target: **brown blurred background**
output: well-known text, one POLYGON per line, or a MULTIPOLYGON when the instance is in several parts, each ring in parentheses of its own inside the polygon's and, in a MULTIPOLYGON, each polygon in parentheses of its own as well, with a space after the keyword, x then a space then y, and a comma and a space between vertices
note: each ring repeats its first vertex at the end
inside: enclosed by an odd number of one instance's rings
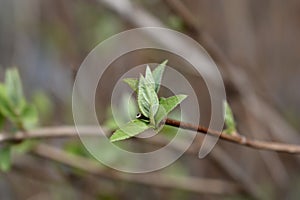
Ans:
MULTIPOLYGON (((184 33, 196 40, 204 47, 216 62, 224 80, 228 98, 237 121, 239 131, 247 136, 261 139, 300 144, 300 104, 300 94, 299 90, 300 80, 300 1, 259 0, 154 0, 150 1, 132 0, 63 0, 0 0, 0 77, 2 81, 5 68, 15 65, 19 68, 28 98, 33 99, 40 95, 47 99, 40 126, 72 124, 71 96, 73 83, 76 72, 84 58, 100 42, 115 34, 132 28, 146 26, 164 26, 184 33)), ((0 199, 300 199, 300 156, 295 156, 254 150, 220 141, 211 154, 203 160, 197 159, 197 151, 188 152, 171 166, 149 175, 167 175, 187 177, 189 181, 177 180, 178 185, 165 187, 158 184, 144 184, 93 176, 87 172, 77 171, 70 167, 29 154, 18 156, 14 159, 14 168, 7 174, 1 174, 0 183, 0 199)), ((133 65, 162 61, 167 54, 156 52, 147 51, 125 57, 114 63, 104 82, 114 81, 133 65), (129 68, 118 68, 119 64, 129 68)), ((76 139, 46 141, 69 152, 88 157, 76 139)), ((114 84, 108 84, 102 95, 98 97, 98 107, 104 109, 110 106, 108 96, 114 84)), ((201 99, 200 91, 203 86, 197 74, 187 74, 199 87, 199 98, 205 104, 207 100, 205 96, 201 99)), ((184 69, 187 64, 174 59, 169 62, 184 69)), ((99 114, 100 121, 108 120, 106 114, 99 114)), ((209 108, 200 114, 209 117, 209 108)), ((208 117, 202 121, 207 123, 208 117)))

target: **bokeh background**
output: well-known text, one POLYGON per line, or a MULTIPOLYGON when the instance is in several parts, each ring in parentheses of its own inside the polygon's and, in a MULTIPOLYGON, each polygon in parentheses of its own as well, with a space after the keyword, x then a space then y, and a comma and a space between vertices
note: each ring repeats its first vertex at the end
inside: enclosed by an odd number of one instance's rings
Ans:
MULTIPOLYGON (((31 100, 37 104, 40 112, 40 126, 60 126, 73 124, 71 104, 72 87, 76 73, 82 61, 93 48, 102 41, 119 32, 138 27, 149 26, 163 26, 186 34, 201 44, 216 62, 223 77, 229 102, 233 109, 239 131, 247 136, 261 139, 300 144, 300 104, 300 77, 300 37, 300 1, 296 0, 283 1, 279 0, 225 0, 154 0, 150 1, 134 0, 43 0, 0 0, 0 79, 2 80, 6 68, 17 65, 22 78, 26 95, 31 100)), ((202 139, 200 135, 190 150, 171 166, 144 176, 134 175, 126 177, 115 171, 100 168, 112 176, 107 176, 103 173, 92 173, 62 164, 32 152, 14 156, 13 167, 10 173, 0 173, 0 199, 233 199, 300 199, 300 157, 272 152, 259 151, 220 141, 210 155, 201 161, 197 157, 197 151, 202 139)), ((99 120, 109 126, 113 126, 109 114, 111 92, 115 81, 133 66, 148 63, 161 62, 168 56, 170 66, 174 65, 186 75, 198 92, 199 101, 205 109, 201 109, 202 123, 207 125, 210 115, 209 102, 205 85, 199 75, 183 70, 189 67, 187 63, 164 52, 148 50, 126 55, 114 62, 102 81, 106 84, 97 97, 96 109, 109 111, 98 114, 99 120)), ((67 139, 54 139, 41 141, 70 154, 92 160, 76 137, 67 139)), ((137 148, 141 148, 137 141, 130 141, 137 148)))

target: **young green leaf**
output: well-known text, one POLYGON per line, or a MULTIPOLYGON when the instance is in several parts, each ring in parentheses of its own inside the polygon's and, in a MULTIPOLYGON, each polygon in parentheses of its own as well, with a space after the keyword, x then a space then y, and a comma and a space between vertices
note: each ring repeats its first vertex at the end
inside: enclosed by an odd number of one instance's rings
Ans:
MULTIPOLYGON (((152 87, 154 90, 155 93, 155 87, 156 85, 151 71, 149 66, 147 65, 146 69, 145 78, 147 86, 148 87, 152 87)), ((150 104, 150 108, 149 113, 150 124, 155 125, 155 122, 154 117, 158 109, 158 99, 157 94, 155 95, 157 98, 157 102, 154 104, 150 104)))
POLYGON ((25 101, 23 94, 22 86, 19 74, 17 68, 7 69, 5 76, 5 84, 7 96, 10 101, 14 107, 20 107, 23 101, 25 101))
POLYGON ((188 95, 178 95, 167 98, 160 98, 159 105, 159 107, 157 113, 155 117, 156 125, 158 125, 172 110, 184 100, 187 96, 188 95))
POLYGON ((155 87, 155 83, 151 70, 149 66, 147 64, 145 76, 145 81, 146 79, 147 84, 151 85, 154 89, 155 87))
POLYGON ((33 149, 38 143, 38 141, 36 140, 24 140, 26 141, 22 141, 20 144, 14 145, 13 150, 15 152, 22 154, 26 153, 33 149))
POLYGON ((165 68, 166 64, 167 64, 168 60, 166 60, 157 67, 152 71, 154 72, 152 72, 155 84, 155 91, 157 92, 159 91, 162 78, 165 68))
POLYGON ((138 89, 138 82, 140 82, 136 79, 132 78, 126 78, 122 80, 124 81, 123 82, 127 83, 130 87, 132 89, 135 91, 139 90, 138 89))
POLYGON ((138 96, 137 98, 138 102, 138 106, 143 115, 149 118, 154 118, 155 115, 158 109, 159 102, 158 97, 154 89, 152 84, 149 82, 141 75, 140 78, 138 88, 138 96))
POLYGON ((236 126, 233 114, 231 109, 227 101, 226 100, 224 104, 225 108, 225 121, 226 129, 224 131, 225 133, 230 134, 230 135, 235 133, 236 131, 236 126))
POLYGON ((150 109, 150 117, 149 115, 150 123, 151 125, 155 125, 156 124, 155 120, 155 116, 158 110, 159 104, 154 104, 156 105, 152 105, 150 109))
POLYGON ((110 137, 110 141, 113 142, 114 142, 127 139, 135 136, 141 133, 150 128, 147 123, 144 122, 140 120, 136 119, 128 123, 113 133, 114 134, 110 137))
POLYGON ((10 159, 11 153, 11 148, 10 146, 6 146, 1 149, 0 150, 0 166, 1 170, 5 172, 9 170, 11 166, 11 157, 10 159))
POLYGON ((149 117, 149 111, 150 106, 149 101, 150 101, 146 91, 146 86, 144 77, 141 75, 139 80, 137 96, 138 106, 140 110, 144 116, 149 117))
POLYGON ((111 130, 115 130, 119 128, 117 122, 122 122, 126 120, 127 121, 131 120, 136 118, 136 114, 138 113, 138 108, 135 99, 130 96, 129 94, 125 93, 121 98, 121 105, 120 103, 121 108, 112 106, 108 108, 106 114, 107 118, 104 123, 104 125, 107 129, 111 130), (114 116, 113 113, 113 108, 114 110, 114 116))
MULTIPOLYGON (((136 102, 136 100, 129 95, 130 94, 127 94, 127 93, 122 96, 122 105, 124 109, 124 111, 122 112, 129 114, 125 116, 129 117, 131 119, 135 119, 136 115, 138 112, 138 108, 136 102)), ((120 114, 121 116, 121 113, 120 114)))

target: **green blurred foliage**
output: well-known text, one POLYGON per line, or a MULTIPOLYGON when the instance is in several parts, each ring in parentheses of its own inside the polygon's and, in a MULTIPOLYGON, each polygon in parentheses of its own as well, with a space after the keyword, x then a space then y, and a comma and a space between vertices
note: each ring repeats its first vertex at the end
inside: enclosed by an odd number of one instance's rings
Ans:
MULTIPOLYGON (((65 10, 66 14, 61 17, 50 17, 46 19, 45 23, 41 24, 41 28, 42 34, 41 34, 44 38, 43 40, 48 48, 58 53, 58 55, 65 55, 69 57, 74 61, 74 59, 78 59, 78 56, 81 56, 82 52, 88 52, 96 44, 106 39, 112 35, 118 33, 123 29, 122 27, 124 26, 117 17, 107 10, 103 10, 99 7, 87 3, 82 1, 78 1, 75 3, 70 5, 71 9, 65 10)), ((60 13, 56 13, 57 15, 62 14, 60 13)))
POLYGON ((19 144, 15 144, 13 147, 13 152, 21 154, 27 153, 35 147, 38 143, 38 141, 36 140, 27 140, 23 141, 19 144))
POLYGON ((167 19, 167 23, 169 27, 177 31, 183 31, 184 29, 184 24, 181 18, 175 15, 170 15, 167 19))
MULTIPOLYGON (((11 134, 19 130, 21 131, 25 131, 32 128, 36 126, 38 121, 38 114, 36 109, 34 105, 27 103, 23 91, 21 80, 17 68, 11 68, 6 71, 5 78, 5 82, 0 84, 0 128, 3 129, 3 125, 8 119, 12 125, 11 130, 11 134)), ((33 143, 31 142, 23 142, 19 144, 14 146, 4 144, 8 146, 1 147, 0 152, 0 166, 1 170, 6 171, 10 170, 11 162, 11 153, 12 149, 16 148, 17 152, 21 152, 28 151, 28 149, 32 147, 33 143)))
POLYGON ((5 76, 5 84, 0 83, 0 112, 2 116, 7 119, 13 124, 15 129, 26 130, 24 129, 29 129, 33 127, 37 124, 38 120, 38 116, 36 108, 32 104, 28 104, 23 93, 22 85, 20 77, 18 72, 16 68, 12 68, 7 70, 5 76))
POLYGON ((91 158, 92 158, 91 154, 87 151, 80 141, 76 140, 77 141, 69 141, 64 144, 64 149, 65 151, 75 155, 91 158))
POLYGON ((4 146, 6 147, 1 147, 0 152, 0 166, 1 170, 5 172, 9 170, 11 166, 11 147, 9 146, 4 146))
POLYGON ((52 118, 54 113, 54 106, 52 102, 46 94, 47 93, 45 93, 41 91, 36 91, 32 96, 32 101, 36 108, 39 114, 39 120, 41 124, 49 124, 49 122, 52 118))

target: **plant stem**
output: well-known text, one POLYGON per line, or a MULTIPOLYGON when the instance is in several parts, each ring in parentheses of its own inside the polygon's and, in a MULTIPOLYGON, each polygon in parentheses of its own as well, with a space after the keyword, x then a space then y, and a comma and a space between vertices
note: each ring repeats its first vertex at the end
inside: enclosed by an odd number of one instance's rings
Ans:
POLYGON ((172 119, 167 118, 165 122, 165 124, 171 126, 188 130, 195 131, 200 132, 198 133, 208 134, 216 137, 220 137, 220 139, 228 141, 234 143, 246 146, 253 148, 258 149, 273 151, 289 153, 294 154, 300 154, 300 146, 298 145, 290 144, 286 144, 274 142, 263 141, 259 140, 251 139, 239 134, 230 135, 224 132, 220 132, 215 130, 209 129, 205 127, 179 121, 172 119))
MULTIPOLYGON (((247 146, 256 149, 266 150, 273 151, 281 152, 293 154, 300 154, 300 145, 288 144, 272 142, 250 139, 237 133, 234 135, 230 135, 226 133, 206 128, 206 127, 194 125, 192 124, 179 121, 172 119, 166 119, 165 124, 171 126, 188 130, 195 131, 205 134, 209 134, 216 137, 220 137, 220 139, 244 146, 247 146)), ((18 143, 24 140, 29 139, 40 139, 55 138, 74 137, 78 137, 77 129, 80 129, 81 133, 86 136, 103 136, 97 127, 92 126, 80 127, 68 126, 63 126, 59 127, 50 127, 29 131, 28 131, 26 135, 22 132, 18 132, 13 135, 5 133, 0 133, 0 144, 7 143, 12 143, 10 144, 18 143)))

